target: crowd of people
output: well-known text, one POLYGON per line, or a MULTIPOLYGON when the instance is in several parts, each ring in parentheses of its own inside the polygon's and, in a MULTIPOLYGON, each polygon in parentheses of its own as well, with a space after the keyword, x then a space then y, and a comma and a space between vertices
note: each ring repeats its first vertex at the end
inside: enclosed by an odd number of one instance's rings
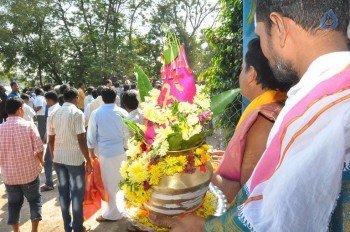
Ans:
MULTIPOLYGON (((226 151, 218 151, 223 157, 211 181, 220 188, 230 203, 230 208, 220 217, 202 218, 193 214, 171 217, 153 214, 149 216, 151 222, 174 231, 347 231, 349 224, 350 164, 350 55, 348 48, 347 28, 349 23, 349 2, 345 0, 264 1, 258 0, 256 4, 256 34, 260 37, 250 42, 242 64, 242 69, 239 79, 242 95, 252 101, 242 115, 226 151)), ((122 118, 143 124, 142 112, 139 108, 139 99, 135 85, 131 90, 124 88, 132 83, 127 83, 122 87, 107 80, 103 86, 85 88, 84 84, 78 84, 78 90, 68 85, 62 85, 52 90, 35 89, 35 100, 32 93, 19 94, 18 83, 11 83, 12 92, 7 97, 0 85, 0 119, 7 121, 0 126, 0 165, 8 196, 9 225, 13 226, 14 231, 19 231, 19 213, 25 196, 30 204, 33 231, 37 231, 38 224, 41 219, 41 200, 39 172, 44 165, 46 180, 45 185, 41 186, 41 191, 48 191, 54 188, 52 181, 52 163, 57 174, 59 197, 65 231, 84 231, 82 206, 85 187, 85 175, 92 172, 91 158, 99 158, 101 167, 101 175, 109 200, 107 208, 96 220, 102 222, 119 220, 122 216, 117 209, 115 196, 121 176, 119 172, 120 164, 126 157, 127 141, 132 133, 126 126, 122 118), (48 146, 44 154, 43 145, 47 140, 48 146), (37 128, 33 123, 33 118, 38 122, 37 128)), ((160 83, 154 82, 154 88, 160 88, 160 83)))
POLYGON ((119 171, 121 163, 126 157, 127 141, 132 133, 123 121, 123 117, 142 125, 143 121, 142 113, 139 107, 139 94, 135 83, 127 83, 122 86, 117 82, 113 85, 111 80, 106 80, 104 84, 96 88, 92 87, 85 88, 84 84, 79 83, 78 90, 68 84, 52 87, 48 85, 44 88, 24 89, 21 94, 18 83, 12 81, 11 86, 12 91, 6 95, 4 86, 0 86, 1 94, 1 115, 2 119, 0 127, 2 141, 0 145, 0 165, 8 196, 8 205, 9 213, 8 224, 13 226, 13 231, 19 231, 19 216, 24 197, 29 201, 32 225, 32 231, 37 231, 39 222, 42 218, 41 213, 42 202, 40 193, 55 189, 52 177, 53 168, 57 174, 59 198, 65 231, 85 231, 83 224, 83 203, 85 191, 85 174, 89 175, 92 170, 91 159, 99 158, 102 180, 109 200, 108 205, 104 213, 95 220, 99 222, 116 221, 123 218, 116 206, 116 194, 121 177, 119 171), (42 165, 45 171, 45 183, 40 186, 39 174, 42 165), (48 144, 44 153, 44 143, 48 144), (72 213, 69 211, 72 204, 72 213))

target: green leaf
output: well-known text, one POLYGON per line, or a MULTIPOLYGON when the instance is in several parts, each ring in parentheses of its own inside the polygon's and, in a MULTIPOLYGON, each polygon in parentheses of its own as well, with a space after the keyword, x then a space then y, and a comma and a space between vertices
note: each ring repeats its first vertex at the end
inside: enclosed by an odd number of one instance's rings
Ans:
POLYGON ((182 150, 184 150, 195 147, 199 145, 203 142, 205 136, 205 132, 203 132, 198 134, 197 134, 191 137, 188 141, 184 141, 182 144, 182 150))
POLYGON ((168 136, 168 140, 167 138, 169 145, 169 151, 176 151, 181 150, 183 139, 182 138, 181 132, 175 132, 177 133, 173 133, 169 135, 168 136))
POLYGON ((143 131, 133 122, 129 120, 124 118, 123 116, 122 118, 125 124, 131 128, 135 133, 137 135, 141 136, 142 139, 145 140, 145 136, 143 131))
POLYGON ((211 99, 211 110, 213 113, 212 118, 216 117, 218 115, 225 110, 226 107, 239 95, 240 91, 239 87, 235 89, 229 90, 221 93, 215 96, 211 99))
POLYGON ((168 65, 169 64, 173 61, 174 61, 176 57, 177 57, 179 53, 179 49, 178 45, 174 45, 169 48, 163 51, 164 65, 168 65))
POLYGON ((142 102, 146 101, 145 100, 145 98, 152 89, 152 85, 149 79, 142 69, 138 66, 136 65, 134 69, 137 80, 137 83, 139 90, 140 97, 142 102))
POLYGON ((249 24, 253 21, 255 13, 256 4, 256 0, 252 0, 251 7, 249 15, 247 19, 247 23, 249 24))

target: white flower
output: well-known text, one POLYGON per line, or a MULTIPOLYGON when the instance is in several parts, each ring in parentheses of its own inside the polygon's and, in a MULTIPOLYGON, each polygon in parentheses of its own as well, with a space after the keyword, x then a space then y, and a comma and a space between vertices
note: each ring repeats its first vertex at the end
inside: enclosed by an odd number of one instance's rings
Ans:
POLYGON ((164 142, 163 140, 163 144, 162 142, 158 151, 158 155, 162 157, 167 155, 167 153, 169 149, 169 144, 167 140, 165 140, 164 142))
POLYGON ((202 132, 202 125, 201 124, 197 124, 196 126, 192 128, 193 129, 189 131, 191 132, 190 137, 191 137, 202 132))
POLYGON ((188 103, 189 102, 180 102, 178 108, 178 110, 179 112, 188 114, 196 112, 198 109, 196 105, 188 103))
POLYGON ((198 124, 199 122, 199 118, 197 114, 189 114, 187 118, 187 121, 188 125, 192 126, 198 124))
POLYGON ((200 109, 201 107, 203 111, 206 111, 210 109, 210 99, 206 97, 202 98, 202 99, 197 97, 197 99, 195 96, 194 101, 194 103, 200 107, 200 109))

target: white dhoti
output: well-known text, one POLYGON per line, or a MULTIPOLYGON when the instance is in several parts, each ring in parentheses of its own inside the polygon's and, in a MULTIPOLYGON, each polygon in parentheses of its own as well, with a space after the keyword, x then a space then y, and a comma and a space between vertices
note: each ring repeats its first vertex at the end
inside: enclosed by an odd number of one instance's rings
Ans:
POLYGON ((110 220, 117 220, 122 218, 122 214, 118 211, 116 203, 116 195, 118 188, 119 183, 122 179, 120 172, 121 162, 126 159, 125 152, 124 154, 112 157, 104 158, 106 157, 99 156, 102 179, 104 186, 109 198, 109 203, 108 201, 107 207, 105 211, 102 215, 103 218, 110 220))

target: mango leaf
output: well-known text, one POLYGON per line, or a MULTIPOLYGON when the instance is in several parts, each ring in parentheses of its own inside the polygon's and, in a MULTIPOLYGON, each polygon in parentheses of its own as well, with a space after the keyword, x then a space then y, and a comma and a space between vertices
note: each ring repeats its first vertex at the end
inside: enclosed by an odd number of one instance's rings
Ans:
POLYGON ((197 134, 193 136, 188 140, 187 141, 185 140, 182 144, 182 150, 183 150, 195 147, 199 145, 203 142, 205 135, 205 133, 203 132, 198 134, 197 134))
POLYGON ((143 131, 137 126, 137 124, 129 120, 124 118, 123 116, 122 118, 125 124, 131 128, 135 133, 135 135, 141 136, 142 139, 145 140, 145 136, 143 131))
POLYGON ((167 138, 169 145, 169 151, 177 151, 181 150, 183 140, 182 137, 181 132, 175 132, 177 133, 173 133, 169 135, 168 136, 168 140, 167 138))
POLYGON ((136 65, 134 68, 135 74, 137 79, 137 83, 141 100, 143 102, 145 101, 145 97, 148 96, 149 91, 152 90, 152 85, 149 79, 142 69, 138 66, 136 65))
POLYGON ((247 18, 247 24, 250 24, 253 20, 255 15, 256 1, 257 0, 252 0, 251 5, 250 13, 249 14, 247 18))
POLYGON ((179 49, 178 45, 174 45, 169 48, 163 51, 164 65, 168 65, 169 64, 173 61, 175 60, 175 59, 179 54, 179 49))
POLYGON ((229 90, 221 93, 215 96, 211 99, 211 110, 213 113, 212 118, 214 118, 225 110, 226 107, 239 95, 240 91, 239 87, 235 89, 229 90))

